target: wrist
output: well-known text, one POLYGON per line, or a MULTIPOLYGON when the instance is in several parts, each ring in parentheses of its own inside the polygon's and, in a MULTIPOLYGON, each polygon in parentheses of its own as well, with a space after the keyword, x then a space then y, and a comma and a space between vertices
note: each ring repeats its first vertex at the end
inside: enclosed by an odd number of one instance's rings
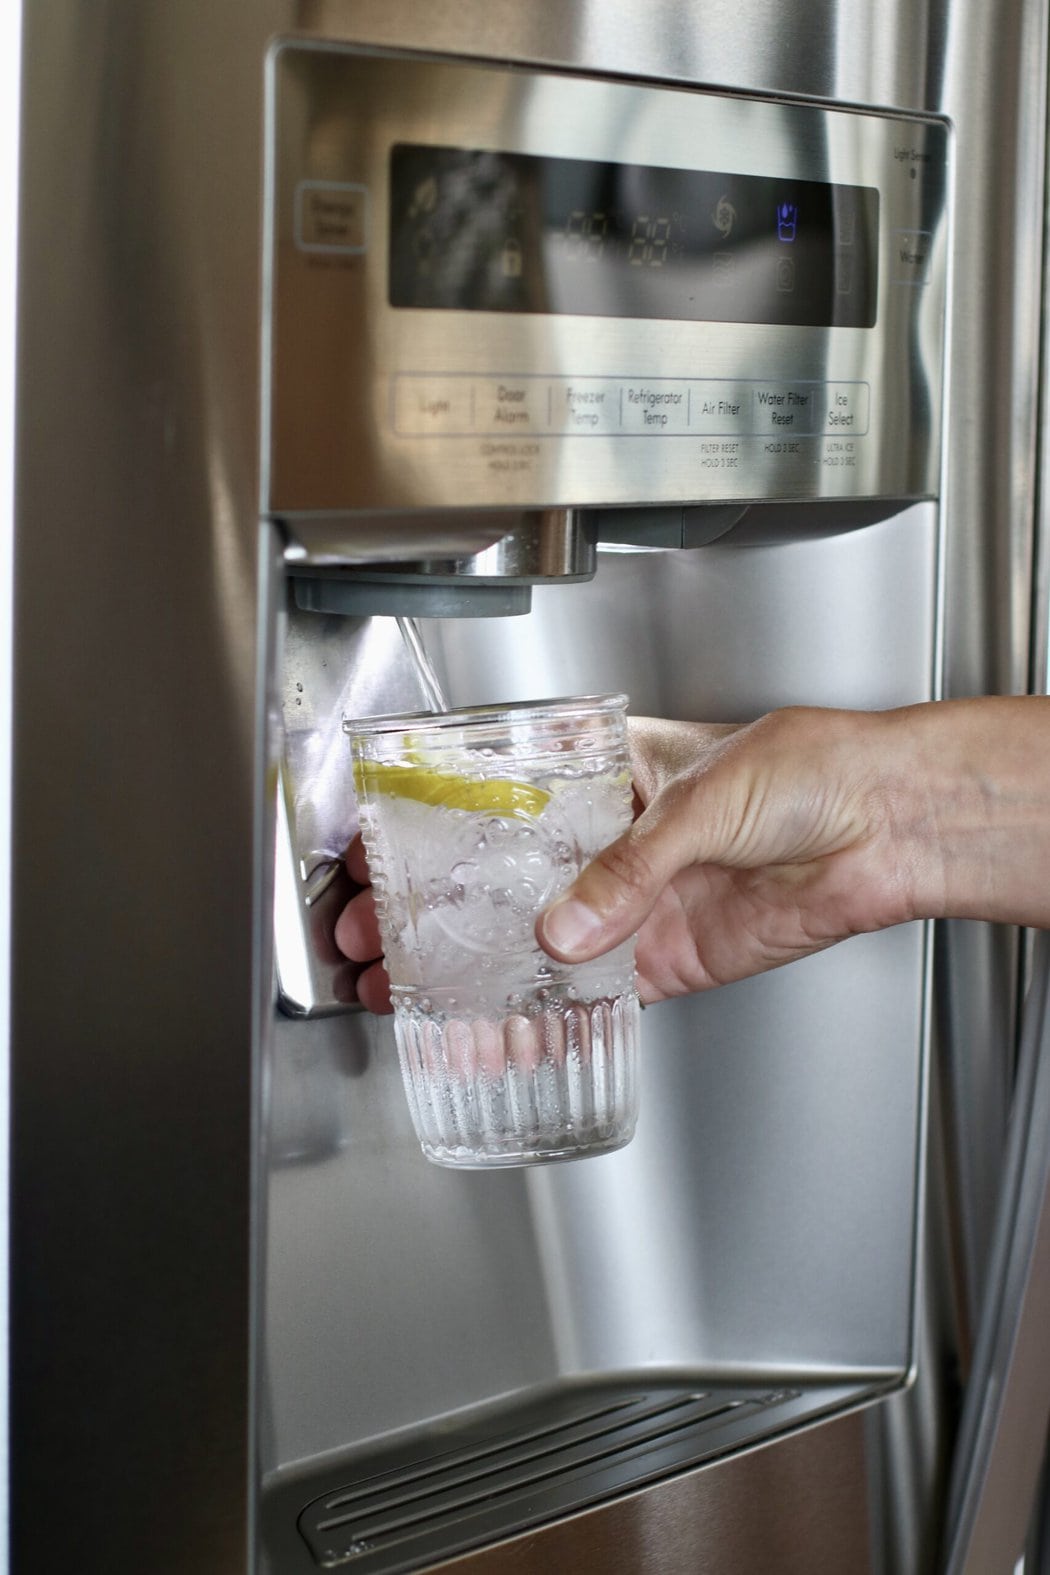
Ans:
POLYGON ((1039 697, 990 697, 911 707, 885 714, 887 758, 895 762, 888 775, 887 800, 915 917, 964 917, 1050 927, 1050 699, 1039 697))

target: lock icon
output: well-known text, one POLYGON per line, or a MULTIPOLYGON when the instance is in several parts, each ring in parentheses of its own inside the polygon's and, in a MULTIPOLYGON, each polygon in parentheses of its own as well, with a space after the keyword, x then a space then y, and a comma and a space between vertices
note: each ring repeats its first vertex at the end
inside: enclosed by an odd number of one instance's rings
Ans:
POLYGON ((505 241, 502 252, 501 267, 503 276, 509 278, 520 277, 522 272, 522 256, 520 244, 515 238, 509 238, 505 241))

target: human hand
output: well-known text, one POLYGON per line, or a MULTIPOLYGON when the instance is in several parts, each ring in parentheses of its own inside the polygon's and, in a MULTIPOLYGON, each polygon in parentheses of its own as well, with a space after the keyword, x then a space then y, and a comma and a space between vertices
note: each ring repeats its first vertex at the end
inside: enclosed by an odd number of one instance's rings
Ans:
MULTIPOLYGON (((778 712, 747 728, 631 718, 630 734, 637 817, 632 830, 599 855, 564 898, 548 909, 536 928, 541 945, 564 962, 596 955, 638 930, 636 962, 640 995, 646 1002, 701 989, 774 966, 863 929, 909 916, 903 884, 893 878, 889 826, 873 791, 880 778, 877 746, 866 738, 879 724, 846 712, 778 712), (567 941, 566 921, 584 919, 584 934, 567 941)), ((362 844, 357 838, 348 852, 349 873, 363 888, 348 904, 336 926, 335 941, 350 958, 365 965, 357 981, 358 998, 373 1011, 390 1011, 389 987, 362 844)))
MULTIPOLYGON (((646 1003, 712 987, 781 965, 853 935, 916 918, 957 916, 1050 927, 1050 699, 1023 697, 934 702, 881 713, 789 708, 740 726, 630 719, 637 819, 538 920, 537 937, 552 956, 571 963, 599 955, 636 931, 639 993, 646 1003)), ((337 922, 334 939, 347 956, 364 965, 357 986, 360 1002, 375 1012, 390 1011, 390 995, 363 848, 355 839, 347 856, 350 877, 363 886, 337 922)))
POLYGON ((541 916, 537 933, 542 945, 558 960, 573 962, 598 954, 637 931, 636 962, 639 993, 645 1003, 705 989, 778 966, 855 934, 915 917, 913 839, 901 836, 900 807, 888 784, 886 723, 876 715, 797 709, 776 712, 748 726, 717 726, 633 718, 631 744, 638 815, 631 829, 598 856, 567 893, 541 916))
POLYGON ((391 1013, 390 982, 383 962, 381 942, 373 892, 362 840, 358 834, 350 844, 346 856, 346 864, 350 878, 359 889, 345 906, 335 925, 334 939, 341 952, 352 961, 362 965, 356 980, 356 993, 358 1002, 374 1013, 381 1015, 391 1013))
POLYGON ((599 856, 537 923, 540 942, 557 959, 574 963, 601 954, 637 930, 637 969, 641 998, 648 1002, 725 983, 789 962, 847 937, 919 917, 975 917, 1046 926, 1050 916, 1050 700, 1027 697, 936 702, 878 713, 793 708, 773 713, 746 727, 718 727, 640 719, 631 724, 638 815, 631 829, 599 856))

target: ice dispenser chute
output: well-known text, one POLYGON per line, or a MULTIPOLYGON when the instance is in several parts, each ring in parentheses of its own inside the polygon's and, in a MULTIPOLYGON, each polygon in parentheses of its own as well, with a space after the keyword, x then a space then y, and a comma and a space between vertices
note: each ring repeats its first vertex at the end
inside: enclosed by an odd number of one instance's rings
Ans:
POLYGON ((286 551, 285 558, 296 605, 305 610, 363 616, 380 615, 434 617, 512 616, 529 611, 532 585, 548 581, 577 581, 592 578, 596 565, 594 523, 580 509, 562 508, 494 513, 461 513, 449 518, 438 513, 420 514, 412 519, 419 536, 414 556, 343 567, 358 551, 355 520, 348 530, 348 548, 340 555, 330 546, 323 556, 300 547, 286 551), (461 537, 475 543, 474 551, 453 553, 441 549, 444 541, 455 538, 457 523, 461 537), (475 547, 491 535, 491 545, 475 547))
MULTIPOLYGON (((572 583, 592 578, 596 565, 594 524, 578 510, 554 509, 508 514, 422 514, 411 518, 407 531, 418 557, 357 561, 369 524, 357 535, 352 526, 343 545, 332 527, 322 548, 292 542, 284 551, 279 684, 283 742, 278 769, 274 919, 276 969, 280 1004, 296 1017, 330 1014, 353 1004, 352 968, 334 946, 331 930, 349 890, 341 858, 357 823, 342 719, 385 711, 440 708, 441 696, 418 632, 417 619, 512 617, 527 613, 535 583, 572 583)), ((389 554, 396 527, 381 537, 389 554)))

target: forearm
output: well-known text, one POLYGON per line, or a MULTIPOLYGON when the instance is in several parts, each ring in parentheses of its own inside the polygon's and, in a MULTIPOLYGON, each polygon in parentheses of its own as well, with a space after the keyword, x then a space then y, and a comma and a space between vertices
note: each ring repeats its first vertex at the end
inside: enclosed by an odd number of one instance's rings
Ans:
POLYGON ((909 859, 915 914, 920 917, 970 917, 1050 928, 1050 699, 1029 697, 991 697, 919 706, 882 714, 889 767, 886 780, 887 808, 902 854, 909 859))

